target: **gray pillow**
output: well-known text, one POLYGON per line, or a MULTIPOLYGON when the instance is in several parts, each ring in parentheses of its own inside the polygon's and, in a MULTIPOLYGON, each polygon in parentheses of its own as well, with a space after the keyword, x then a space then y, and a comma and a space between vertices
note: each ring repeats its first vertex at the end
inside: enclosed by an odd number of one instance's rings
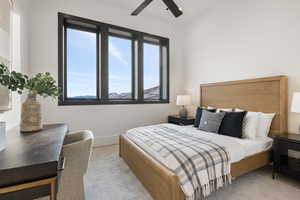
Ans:
POLYGON ((199 129, 207 132, 218 133, 220 126, 224 117, 226 113, 224 112, 218 113, 214 113, 204 110, 203 109, 202 116, 202 117, 200 121, 199 128, 199 129))

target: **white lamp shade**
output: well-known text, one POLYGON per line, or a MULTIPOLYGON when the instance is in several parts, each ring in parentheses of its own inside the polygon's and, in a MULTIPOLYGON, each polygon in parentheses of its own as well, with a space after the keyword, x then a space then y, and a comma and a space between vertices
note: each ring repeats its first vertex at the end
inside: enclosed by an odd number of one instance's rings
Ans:
POLYGON ((177 97, 177 102, 176 104, 180 106, 192 105, 190 104, 192 103, 191 96, 187 95, 180 95, 178 96, 177 97))
POLYGON ((291 108, 291 112, 298 113, 300 113, 300 92, 295 92, 293 95, 292 103, 291 108))

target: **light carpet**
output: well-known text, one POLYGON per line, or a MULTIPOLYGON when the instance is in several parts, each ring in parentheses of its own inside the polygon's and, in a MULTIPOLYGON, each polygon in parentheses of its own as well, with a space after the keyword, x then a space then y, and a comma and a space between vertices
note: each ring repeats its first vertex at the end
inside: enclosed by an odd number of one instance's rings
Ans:
MULTIPOLYGON (((126 164, 118 154, 118 145, 113 145, 94 149, 88 172, 85 178, 86 200, 154 200, 130 170, 126 164)), ((248 174, 235 179, 231 185, 218 191, 218 192, 210 196, 207 200, 251 200, 255 199, 260 200, 300 200, 300 183, 292 179, 290 179, 281 175, 275 180, 272 179, 271 174, 271 168, 268 167, 263 169, 257 170, 248 174)), ((147 169, 145 169, 145 173, 147 173, 147 169)))

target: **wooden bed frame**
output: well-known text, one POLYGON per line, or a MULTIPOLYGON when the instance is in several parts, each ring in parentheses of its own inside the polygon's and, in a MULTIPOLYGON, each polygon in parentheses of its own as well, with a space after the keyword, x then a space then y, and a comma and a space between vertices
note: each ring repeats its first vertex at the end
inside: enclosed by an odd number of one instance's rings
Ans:
MULTIPOLYGON (((223 108, 238 108, 246 110, 257 111, 269 113, 277 113, 272 124, 270 134, 274 135, 279 134, 287 133, 288 93, 288 82, 286 76, 277 76, 271 77, 218 83, 206 84, 200 86, 201 106, 211 106, 223 108)), ((120 155, 125 161, 140 181, 149 192, 155 200, 184 200, 185 196, 180 187, 178 178, 173 172, 157 161, 135 144, 128 139, 124 134, 120 138, 120 155)), ((240 161, 231 164, 231 176, 236 177, 267 165, 271 162, 271 152, 270 150, 247 157, 240 161)))

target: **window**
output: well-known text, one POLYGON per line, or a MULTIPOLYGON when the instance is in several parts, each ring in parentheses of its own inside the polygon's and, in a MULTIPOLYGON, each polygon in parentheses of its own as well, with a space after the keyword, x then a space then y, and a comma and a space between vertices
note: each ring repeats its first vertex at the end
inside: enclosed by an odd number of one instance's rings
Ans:
POLYGON ((67 57, 66 65, 67 75, 67 98, 72 99, 85 99, 90 98, 94 99, 97 98, 97 74, 97 68, 96 61, 97 63, 96 54, 96 34, 94 33, 82 31, 74 29, 67 28, 67 47, 66 51, 67 57))
POLYGON ((155 99, 160 99, 160 49, 159 45, 144 43, 144 99, 150 99, 148 100, 155 99))
POLYGON ((108 63, 109 69, 109 99, 133 99, 132 92, 132 41, 128 39, 125 39, 112 36, 109 36, 109 65, 108 63))
POLYGON ((58 55, 59 70, 58 82, 63 91, 59 99, 59 105, 86 105, 109 104, 125 104, 148 103, 169 103, 169 39, 121 27, 86 19, 65 14, 58 13, 58 40, 59 44, 58 55))

